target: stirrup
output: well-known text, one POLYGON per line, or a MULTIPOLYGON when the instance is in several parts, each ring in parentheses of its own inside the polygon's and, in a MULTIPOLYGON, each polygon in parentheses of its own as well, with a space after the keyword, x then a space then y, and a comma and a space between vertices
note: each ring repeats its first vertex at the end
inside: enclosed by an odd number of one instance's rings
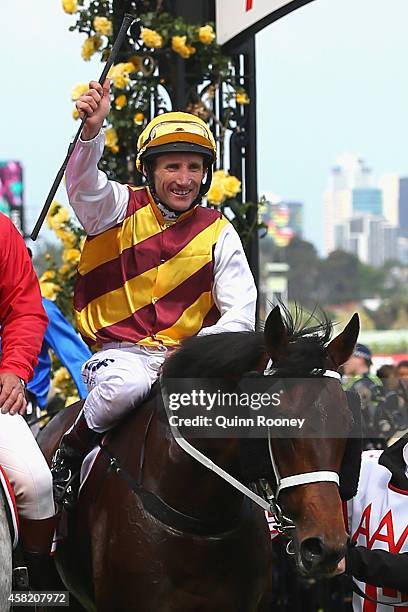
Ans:
POLYGON ((77 497, 79 488, 80 466, 78 470, 73 470, 68 466, 63 453, 59 447, 55 453, 52 460, 51 469, 53 480, 53 488, 54 500, 57 506, 63 507, 67 510, 73 510, 76 505, 77 497))

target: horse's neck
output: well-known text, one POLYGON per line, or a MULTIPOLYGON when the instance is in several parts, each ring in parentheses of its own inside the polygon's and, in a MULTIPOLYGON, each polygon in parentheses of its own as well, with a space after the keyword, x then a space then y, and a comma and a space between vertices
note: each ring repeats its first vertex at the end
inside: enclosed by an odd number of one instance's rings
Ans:
MULTIPOLYGON (((231 513, 238 515, 243 502, 243 496, 224 480, 216 474, 201 464, 182 449, 170 432, 165 440, 165 448, 159 453, 152 447, 146 449, 145 474, 144 486, 155 492, 180 511, 199 518, 222 516, 228 517, 231 513)), ((235 439, 194 439, 189 441, 193 446, 226 471, 238 478, 240 469, 239 458, 239 441, 235 439)))

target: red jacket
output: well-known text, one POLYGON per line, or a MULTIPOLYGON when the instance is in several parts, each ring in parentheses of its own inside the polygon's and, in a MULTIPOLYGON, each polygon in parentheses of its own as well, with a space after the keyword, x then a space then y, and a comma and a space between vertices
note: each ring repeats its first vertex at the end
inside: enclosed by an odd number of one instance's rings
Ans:
POLYGON ((28 252, 23 239, 11 221, 4 215, 0 213, 0 313, 1 339, 0 372, 11 371, 27 382, 32 377, 33 369, 37 362, 37 357, 40 351, 44 334, 48 320, 42 305, 39 284, 28 252))

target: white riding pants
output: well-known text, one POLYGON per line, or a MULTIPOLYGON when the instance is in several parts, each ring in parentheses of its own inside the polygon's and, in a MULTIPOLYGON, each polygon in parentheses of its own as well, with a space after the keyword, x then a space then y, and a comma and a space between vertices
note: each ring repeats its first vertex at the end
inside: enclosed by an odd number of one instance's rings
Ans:
POLYGON ((0 414, 0 463, 7 475, 13 488, 19 515, 26 518, 37 520, 49 518, 55 514, 54 507, 52 483, 52 476, 45 459, 27 423, 21 415, 0 414))
POLYGON ((102 433, 111 428, 138 403, 147 397, 153 384, 157 378, 164 360, 170 350, 163 346, 150 348, 123 342, 108 344, 85 363, 82 369, 82 376, 89 392, 84 405, 84 415, 89 427, 98 433, 102 433))

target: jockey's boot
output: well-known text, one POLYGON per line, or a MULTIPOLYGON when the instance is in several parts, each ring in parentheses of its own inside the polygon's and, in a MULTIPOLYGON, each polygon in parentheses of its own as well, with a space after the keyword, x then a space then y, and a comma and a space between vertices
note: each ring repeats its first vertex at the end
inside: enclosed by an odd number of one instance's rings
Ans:
POLYGON ((73 426, 61 439, 60 445, 53 458, 51 467, 51 471, 53 476, 54 500, 58 506, 63 505, 67 510, 71 510, 75 507, 79 489, 80 471, 82 463, 84 458, 92 449, 98 441, 101 435, 88 427, 86 420, 82 411, 77 418, 73 426))
POLYGON ((39 591, 44 591, 55 590, 59 588, 60 583, 53 559, 50 555, 53 538, 58 515, 45 519, 37 520, 21 517, 19 523, 19 535, 23 551, 24 559, 27 565, 30 590, 39 591))

